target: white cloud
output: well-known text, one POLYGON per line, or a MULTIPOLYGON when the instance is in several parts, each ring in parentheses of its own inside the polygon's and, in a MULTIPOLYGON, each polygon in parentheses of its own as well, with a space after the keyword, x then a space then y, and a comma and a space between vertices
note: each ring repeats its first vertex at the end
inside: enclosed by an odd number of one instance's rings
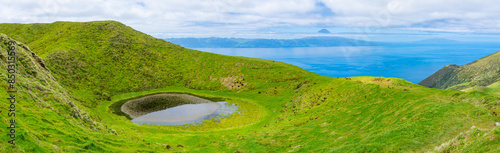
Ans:
POLYGON ((148 33, 251 33, 263 29, 274 27, 341 26, 346 27, 376 27, 410 29, 437 31, 472 32, 500 32, 500 0, 477 0, 473 1, 441 0, 379 0, 375 1, 361 0, 184 0, 131 0, 127 1, 117 0, 88 0, 84 1, 66 0, 48 0, 44 1, 26 0, 6 0, 0 6, 0 22, 31 23, 38 22, 71 21, 116 20, 148 33))

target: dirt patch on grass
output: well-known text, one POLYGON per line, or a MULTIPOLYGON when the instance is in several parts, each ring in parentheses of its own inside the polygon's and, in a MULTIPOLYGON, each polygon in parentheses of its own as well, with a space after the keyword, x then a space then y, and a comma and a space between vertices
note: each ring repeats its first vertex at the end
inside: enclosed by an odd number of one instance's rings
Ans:
POLYGON ((231 90, 239 90, 244 87, 244 86, 248 84, 245 82, 244 75, 239 75, 241 76, 233 76, 222 78, 220 78, 220 82, 226 87, 231 90))
POLYGON ((126 114, 131 118, 136 118, 143 115, 153 112, 163 110, 169 108, 186 104, 192 104, 209 103, 214 102, 209 100, 201 98, 187 94, 171 94, 166 93, 162 94, 158 94, 146 96, 140 98, 129 100, 121 106, 121 111, 126 114))

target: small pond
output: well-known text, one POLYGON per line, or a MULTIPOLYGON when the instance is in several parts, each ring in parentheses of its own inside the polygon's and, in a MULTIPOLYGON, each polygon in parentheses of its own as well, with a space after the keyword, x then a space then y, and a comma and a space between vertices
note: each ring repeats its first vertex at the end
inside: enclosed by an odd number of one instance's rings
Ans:
POLYGON ((226 101, 222 101, 216 102, 187 94, 167 93, 162 94, 158 94, 146 96, 139 98, 126 101, 120 108, 121 111, 130 117, 132 122, 136 124, 165 125, 181 125, 197 123, 200 124, 205 120, 212 120, 217 122, 222 118, 228 117, 235 113, 239 113, 238 106, 234 104, 230 104, 226 101))

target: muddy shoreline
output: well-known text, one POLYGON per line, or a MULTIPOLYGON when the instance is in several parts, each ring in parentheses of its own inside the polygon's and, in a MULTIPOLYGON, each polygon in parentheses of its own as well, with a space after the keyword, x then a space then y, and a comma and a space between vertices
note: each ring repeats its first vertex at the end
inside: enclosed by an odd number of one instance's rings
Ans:
POLYGON ((208 103, 212 103, 212 101, 195 96, 187 94, 171 93, 160 93, 162 94, 157 94, 144 96, 139 98, 128 100, 120 106, 120 111, 127 115, 133 119, 139 117, 143 115, 162 110, 186 104, 195 104, 208 103))

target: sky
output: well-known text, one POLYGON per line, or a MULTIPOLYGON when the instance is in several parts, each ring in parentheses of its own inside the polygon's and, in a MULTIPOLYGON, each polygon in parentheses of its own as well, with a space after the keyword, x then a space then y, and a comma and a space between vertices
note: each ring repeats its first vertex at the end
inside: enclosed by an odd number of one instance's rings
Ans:
POLYGON ((316 32, 324 27, 333 33, 327 35, 379 41, 415 40, 435 37, 471 41, 500 41, 500 0, 87 0, 83 1, 67 0, 2 0, 0 23, 50 23, 56 21, 80 21, 113 20, 121 22, 133 28, 159 38, 184 37, 229 37, 252 38, 293 38, 320 35, 316 32))

